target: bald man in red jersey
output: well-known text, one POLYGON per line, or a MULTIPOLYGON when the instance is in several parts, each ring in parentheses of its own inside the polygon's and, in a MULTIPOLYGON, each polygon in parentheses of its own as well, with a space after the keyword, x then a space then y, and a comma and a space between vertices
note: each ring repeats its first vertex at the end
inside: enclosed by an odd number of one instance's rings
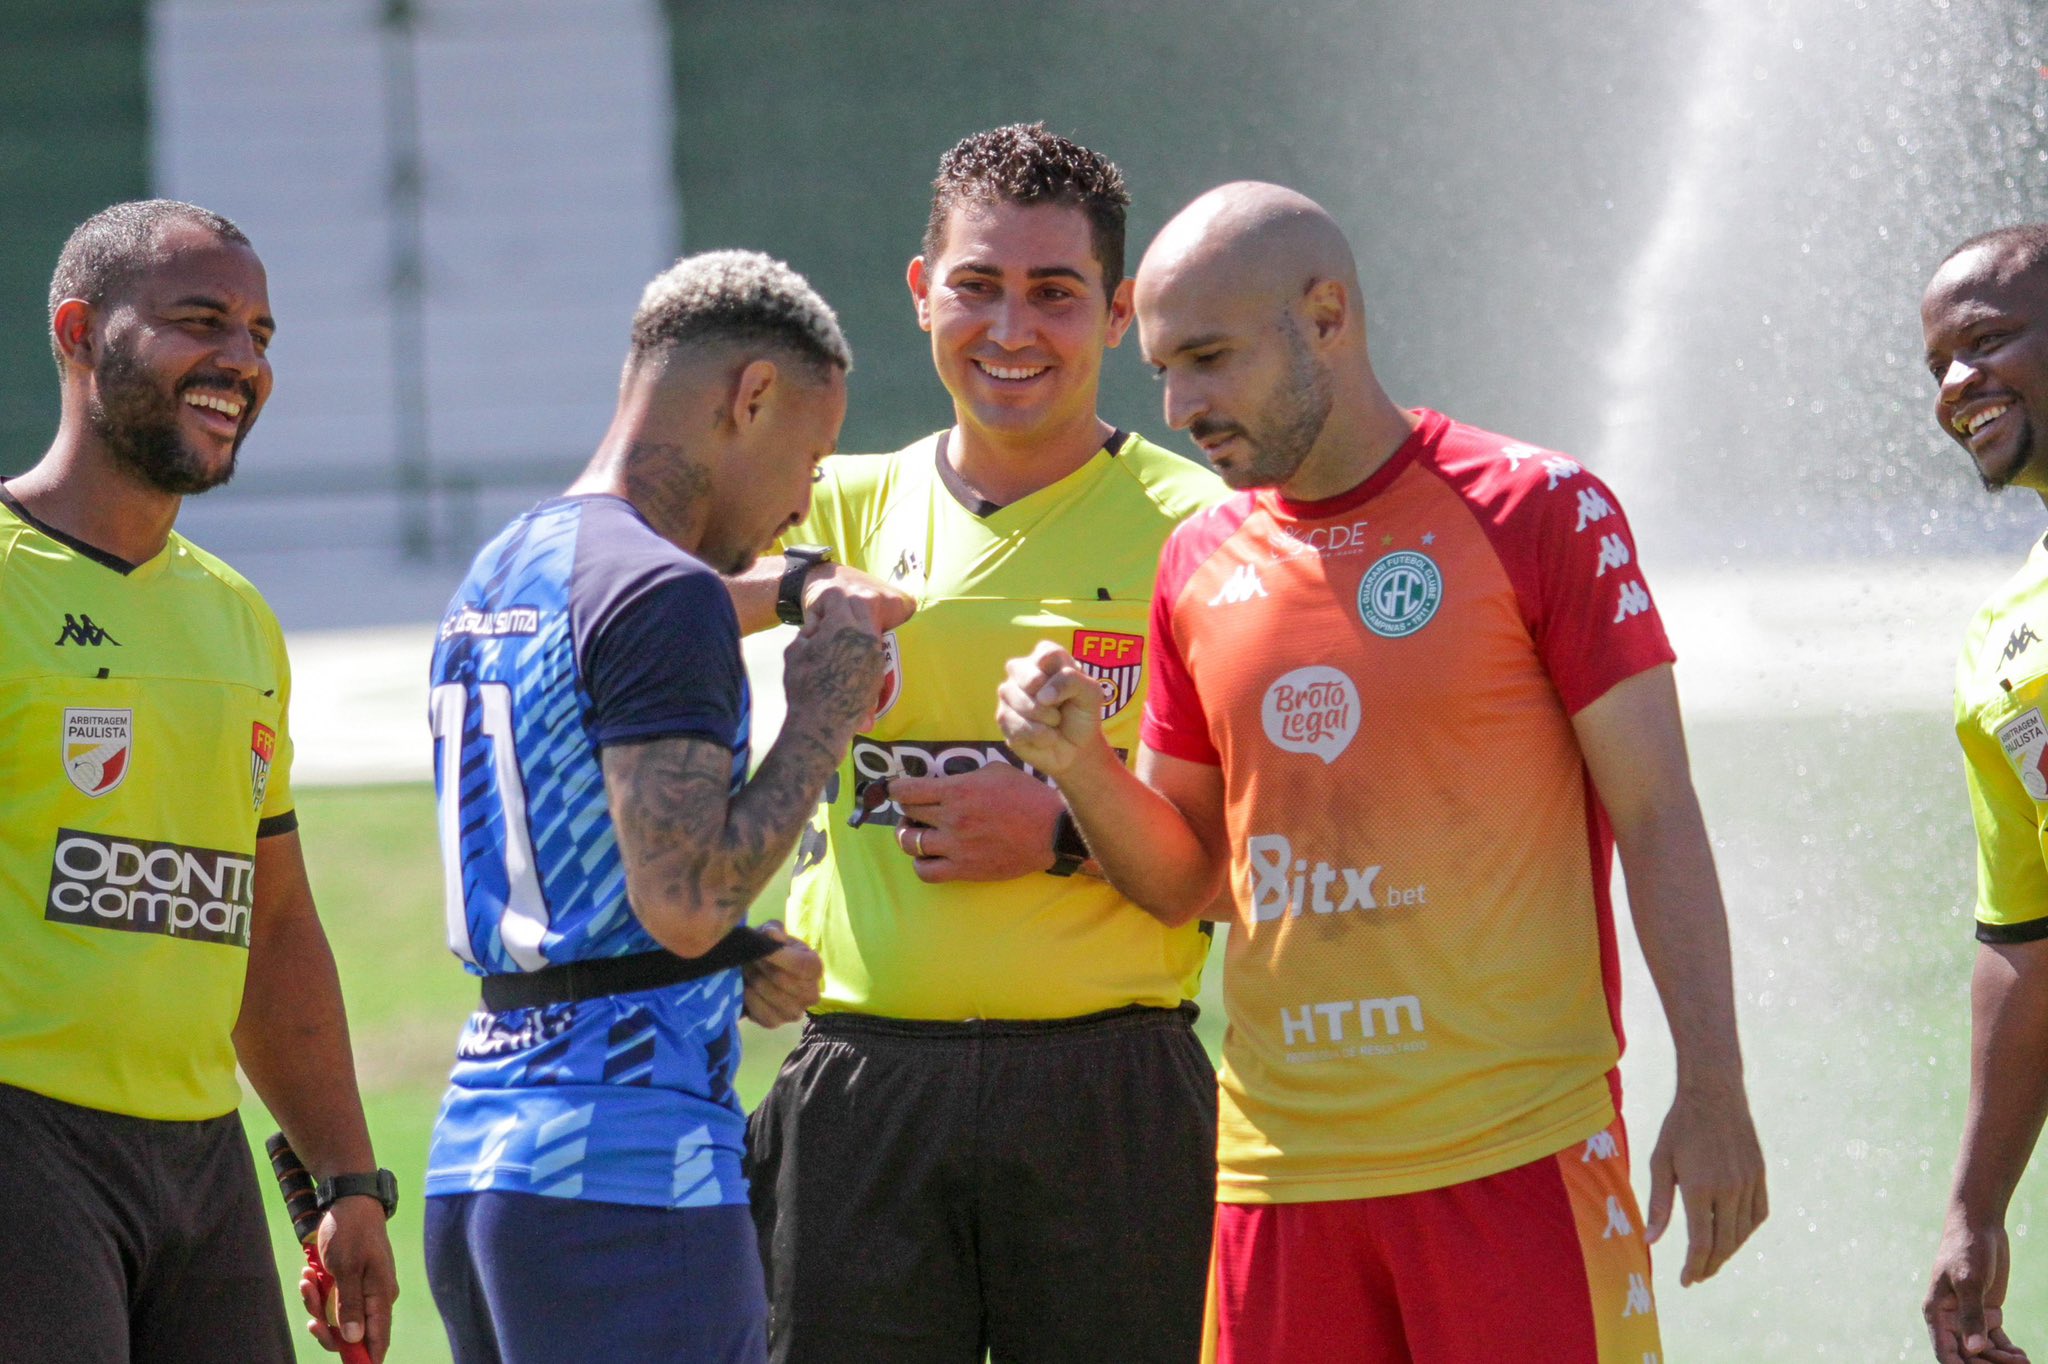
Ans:
POLYGON ((1344 236, 1319 205, 1279 186, 1236 183, 1198 198, 1153 243, 1137 280, 1142 344, 1164 379, 1169 423, 1189 430, 1239 496, 1185 523, 1166 544, 1154 604, 1155 673, 1135 776, 1100 741, 1085 673, 1050 643, 1010 666, 997 713, 1013 749, 1058 782, 1107 875, 1144 908, 1195 913, 1226 881, 1233 897, 1209 1357, 1234 1364, 1353 1359, 1379 1364, 1453 1364, 1542 1359, 1557 1364, 1647 1364, 1661 1356, 1648 1253, 1682 1191, 1690 1236, 1681 1283, 1711 1276, 1765 1216, 1764 1169, 1742 1082, 1724 913, 1685 755, 1668 644, 1613 493, 1572 459, 1389 401, 1370 368, 1356 270, 1344 236), (1633 913, 1679 1052, 1679 1092, 1654 1150, 1647 1226, 1631 1193, 1619 1102, 1619 970, 1607 885, 1617 844, 1629 874, 1633 913))

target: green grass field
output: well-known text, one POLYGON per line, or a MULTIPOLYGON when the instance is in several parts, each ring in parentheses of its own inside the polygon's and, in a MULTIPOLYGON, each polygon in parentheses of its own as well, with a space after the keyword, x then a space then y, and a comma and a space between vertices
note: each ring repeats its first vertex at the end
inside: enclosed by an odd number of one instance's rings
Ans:
MULTIPOLYGON (((1737 1260, 1710 1284, 1679 1290, 1673 1240, 1659 1253, 1657 1282, 1668 1364, 1754 1364, 1758 1360, 1878 1361, 1927 1358, 1917 1312, 1966 1094, 1971 831, 1941 716, 1716 722, 1693 727, 1694 762, 1729 900, 1753 1102, 1771 1164, 1773 1218, 1737 1260)), ((421 1265, 419 1192, 427 1140, 456 1035, 474 999, 474 986, 443 947, 441 884, 430 791, 422 786, 303 790, 300 805, 309 864, 343 976, 368 1113, 381 1159, 399 1173, 406 1199, 392 1228, 403 1278, 392 1359, 411 1364, 448 1359, 421 1265)), ((1668 1043, 1650 984, 1628 943, 1627 1017, 1632 1047, 1624 1069, 1639 1181, 1672 1085, 1668 1043)), ((2008 1316, 2021 1343, 2048 1349, 2048 1162, 2038 1158, 2009 1217, 2016 1263, 2008 1316)), ((764 1092, 796 1029, 765 1033, 747 1025, 740 1091, 750 1105, 764 1092)), ((1215 964, 1203 989, 1203 1037, 1214 1052, 1224 1030, 1215 964)), ((295 1284, 299 1260, 278 1208, 273 1218, 282 1273, 295 1284)), ((272 1129, 253 1097, 244 1110, 254 1140, 272 1129)), ((302 1359, 329 1358, 307 1342, 302 1359)), ((780 883, 762 901, 779 905, 780 883)))

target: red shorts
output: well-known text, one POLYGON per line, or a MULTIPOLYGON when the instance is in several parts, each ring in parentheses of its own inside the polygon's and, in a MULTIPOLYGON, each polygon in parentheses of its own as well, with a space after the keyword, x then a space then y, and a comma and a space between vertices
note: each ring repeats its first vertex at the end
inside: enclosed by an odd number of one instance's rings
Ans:
POLYGON ((1513 1360, 1549 1364, 1657 1364, 1662 1355, 1641 1218, 1629 1186, 1626 1141, 1619 1120, 1609 1129, 1550 1157, 1480 1180, 1407 1195, 1315 1203, 1218 1205, 1204 1364, 1500 1364, 1513 1360))

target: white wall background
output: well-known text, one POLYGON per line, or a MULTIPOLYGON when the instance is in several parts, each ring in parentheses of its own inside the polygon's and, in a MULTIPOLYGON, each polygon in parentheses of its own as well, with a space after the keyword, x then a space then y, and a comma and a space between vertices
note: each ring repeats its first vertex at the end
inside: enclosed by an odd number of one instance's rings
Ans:
MULTIPOLYGON (((645 282, 675 256, 681 232, 671 169, 672 103, 667 31, 655 0, 415 0, 427 442, 433 470, 493 481, 542 474, 579 468, 609 418, 632 309, 645 282)), ((385 41, 379 0, 161 0, 151 9, 150 64, 155 191, 223 211, 248 232, 266 264, 278 328, 275 394, 243 452, 239 486, 266 495, 195 500, 182 527, 256 576, 291 618, 293 584, 258 576, 265 554, 329 540, 338 548, 357 542, 386 564, 397 556, 399 511, 392 499, 333 492, 393 481, 402 379, 394 367, 392 141, 387 131, 385 41), (292 502, 278 488, 317 479, 321 496, 292 502)), ((500 519, 495 505, 477 518, 484 534, 500 519)))

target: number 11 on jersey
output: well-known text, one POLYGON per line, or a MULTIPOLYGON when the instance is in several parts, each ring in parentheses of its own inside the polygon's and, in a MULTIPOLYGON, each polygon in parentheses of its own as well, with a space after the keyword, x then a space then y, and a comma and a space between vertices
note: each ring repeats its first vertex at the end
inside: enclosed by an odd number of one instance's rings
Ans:
POLYGON ((484 808, 464 811, 462 783, 470 687, 462 683, 442 683, 431 690, 429 704, 431 732, 436 743, 439 828, 444 864, 447 940, 452 951, 465 962, 490 968, 490 963, 478 963, 473 946, 465 884, 462 830, 466 822, 479 822, 483 837, 493 841, 501 859, 506 890, 497 932, 507 954, 520 970, 535 970, 547 964, 540 948, 550 922, 528 823, 526 794, 515 748, 511 689, 505 683, 476 683, 480 736, 491 752, 489 781, 470 797, 484 808))

